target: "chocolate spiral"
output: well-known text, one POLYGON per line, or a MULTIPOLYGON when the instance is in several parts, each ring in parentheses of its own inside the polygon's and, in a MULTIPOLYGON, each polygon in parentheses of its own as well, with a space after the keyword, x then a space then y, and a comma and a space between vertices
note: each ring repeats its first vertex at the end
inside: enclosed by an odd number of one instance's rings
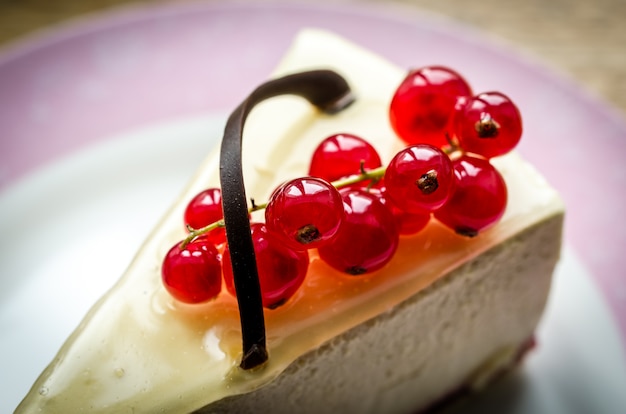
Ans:
POLYGON ((222 199, 227 240, 229 247, 242 331, 243 355, 240 367, 247 370, 261 365, 267 361, 268 357, 262 299, 249 220, 248 210, 242 170, 242 135, 246 118, 255 105, 269 98, 287 94, 300 96, 325 113, 335 113, 341 111, 353 102, 353 96, 345 79, 331 70, 316 70, 289 75, 266 82, 253 91, 233 112, 228 119, 221 144, 220 163, 220 179, 222 191, 222 199))

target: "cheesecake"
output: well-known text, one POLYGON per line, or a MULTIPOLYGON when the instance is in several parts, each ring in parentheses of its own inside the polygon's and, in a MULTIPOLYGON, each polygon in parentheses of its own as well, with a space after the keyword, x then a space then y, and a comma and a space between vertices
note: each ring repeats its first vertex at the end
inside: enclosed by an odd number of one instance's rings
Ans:
MULTIPOLYGON (((385 266, 371 273, 349 277, 325 263, 316 251, 310 251, 306 278, 293 297, 279 307, 263 311, 266 358, 251 369, 243 369, 242 324, 238 300, 223 289, 213 300, 193 305, 178 302, 163 287, 160 268, 169 248, 187 235, 181 220, 187 203, 203 189, 220 186, 220 152, 217 148, 204 162, 183 193, 147 239, 122 277, 91 309, 19 405, 16 413, 195 412, 208 413, 287 412, 404 413, 425 411, 461 391, 480 389, 501 373, 513 368, 533 343, 534 333, 548 299, 553 271, 560 254, 564 206, 558 194, 535 169, 514 152, 490 160, 504 178, 508 191, 507 208, 498 223, 473 238, 461 237, 433 218, 419 234, 400 237, 395 255, 385 266)), ((243 133, 242 165, 246 196, 265 201, 282 182, 307 174, 309 158, 322 138, 344 131, 366 137, 386 163, 406 145, 397 137, 388 119, 389 104, 406 71, 332 33, 310 29, 300 32, 271 77, 275 79, 320 69, 340 75, 349 84, 351 99, 337 111, 323 111, 300 96, 282 95, 263 100, 250 111, 243 133)))

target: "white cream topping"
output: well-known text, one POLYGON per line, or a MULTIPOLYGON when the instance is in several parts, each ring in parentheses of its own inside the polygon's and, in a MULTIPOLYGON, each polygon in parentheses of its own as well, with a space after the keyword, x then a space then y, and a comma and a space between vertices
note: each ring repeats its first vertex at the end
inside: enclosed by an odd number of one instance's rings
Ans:
MULTIPOLYGON (((331 269, 314 255, 305 284, 291 301, 276 310, 266 311, 267 332, 270 361, 264 369, 253 372, 242 372, 237 366, 241 350, 239 321, 235 300, 224 290, 216 300, 198 307, 176 304, 160 284, 160 266, 162 258, 171 245, 183 238, 182 214, 188 200, 204 188, 218 185, 218 159, 215 153, 210 155, 178 202, 150 236, 125 274, 111 291, 98 302, 59 352, 58 356, 37 381, 17 412, 128 412, 191 411, 223 397, 253 390, 275 377, 296 358, 346 330, 389 309, 429 285, 447 272, 524 229, 562 211, 564 207, 557 194, 534 169, 514 153, 493 161, 504 175, 509 191, 509 201, 506 213, 498 225, 474 239, 460 238, 434 221, 418 236, 402 239, 400 248, 391 263, 380 271, 359 278, 347 277, 331 269)), ((263 201, 276 185, 285 180, 306 174, 309 156, 321 139, 333 133, 348 132, 362 136, 376 147, 385 162, 402 146, 390 129, 386 111, 392 94, 406 72, 336 36, 315 30, 301 32, 275 75, 316 68, 334 69, 348 79, 358 100, 341 114, 331 116, 320 114, 300 98, 280 97, 263 103, 252 111, 244 132, 244 173, 248 197, 263 201)))

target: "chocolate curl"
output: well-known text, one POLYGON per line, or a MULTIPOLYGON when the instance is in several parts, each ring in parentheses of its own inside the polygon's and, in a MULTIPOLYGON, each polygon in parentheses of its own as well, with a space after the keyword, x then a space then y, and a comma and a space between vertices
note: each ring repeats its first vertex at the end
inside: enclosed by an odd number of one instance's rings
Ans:
POLYGON ((355 101, 346 80, 331 70, 316 70, 289 75, 266 82, 253 91, 234 111, 228 119, 221 144, 220 161, 220 176, 225 227, 230 253, 242 332, 243 355, 240 367, 246 370, 257 367, 265 363, 268 358, 264 317, 260 287, 250 226, 242 168, 242 140, 244 124, 249 113, 257 104, 269 98, 285 94, 301 96, 324 113, 337 113, 355 101))

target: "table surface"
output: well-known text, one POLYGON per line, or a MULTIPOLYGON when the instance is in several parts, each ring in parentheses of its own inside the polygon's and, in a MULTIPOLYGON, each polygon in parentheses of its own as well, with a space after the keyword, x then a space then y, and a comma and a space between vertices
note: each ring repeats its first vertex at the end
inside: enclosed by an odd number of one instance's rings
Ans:
MULTIPOLYGON (((626 0, 596 0, 592 1, 576 0, 516 0, 506 3, 496 0, 439 0, 435 2, 424 0, 393 0, 385 3, 394 3, 439 14, 443 17, 480 29, 488 35, 501 39, 523 52, 535 57, 616 108, 622 115, 626 115, 626 14, 626 0)), ((88 13, 93 13, 131 5, 140 5, 172 3, 180 0, 57 0, 53 2, 45 0, 0 0, 0 47, 33 33, 40 29, 50 27, 88 13)), ((354 4, 381 2, 385 0, 352 0, 354 4)))

